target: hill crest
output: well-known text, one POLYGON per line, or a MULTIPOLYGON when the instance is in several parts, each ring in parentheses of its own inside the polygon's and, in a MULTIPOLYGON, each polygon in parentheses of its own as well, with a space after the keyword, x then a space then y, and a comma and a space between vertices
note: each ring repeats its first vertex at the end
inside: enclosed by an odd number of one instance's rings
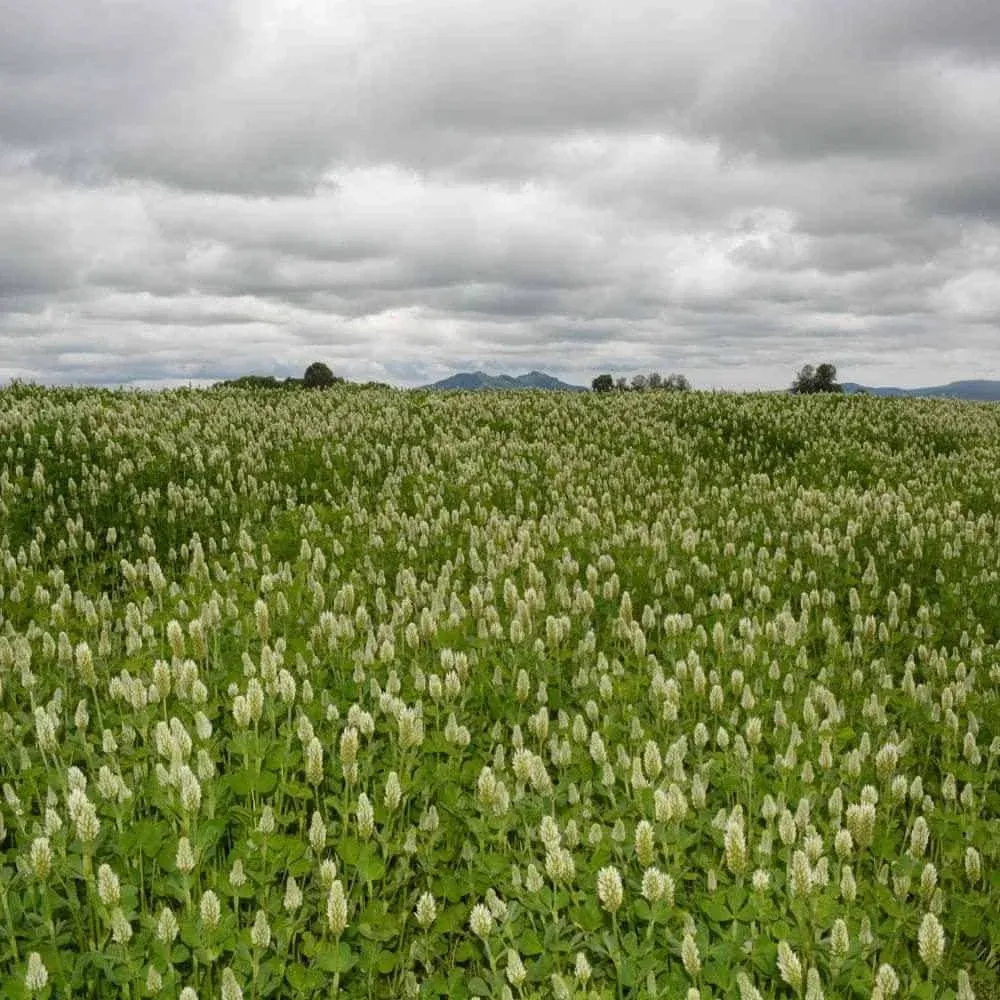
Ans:
POLYGON ((938 386, 910 388, 902 388, 889 386, 875 387, 865 386, 855 383, 843 383, 844 392, 851 393, 864 392, 875 396, 888 397, 934 397, 958 399, 973 401, 1000 401, 1000 380, 961 380, 938 386))
POLYGON ((577 392, 586 391, 584 387, 572 385, 546 373, 534 370, 523 375, 513 376, 507 374, 491 375, 481 371, 458 373, 421 388, 431 390, 455 390, 466 391, 530 389, 569 392, 577 392))

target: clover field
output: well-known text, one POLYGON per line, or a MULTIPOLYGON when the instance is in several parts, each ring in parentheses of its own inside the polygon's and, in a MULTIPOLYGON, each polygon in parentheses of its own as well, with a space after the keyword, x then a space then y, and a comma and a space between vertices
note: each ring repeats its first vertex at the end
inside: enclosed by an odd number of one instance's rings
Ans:
POLYGON ((709 394, 431 394, 345 386, 325 392, 179 391, 152 394, 12 387, 0 399, 0 998, 347 998, 413 997, 616 998, 996 998, 1000 965, 1000 407, 937 401, 709 394))

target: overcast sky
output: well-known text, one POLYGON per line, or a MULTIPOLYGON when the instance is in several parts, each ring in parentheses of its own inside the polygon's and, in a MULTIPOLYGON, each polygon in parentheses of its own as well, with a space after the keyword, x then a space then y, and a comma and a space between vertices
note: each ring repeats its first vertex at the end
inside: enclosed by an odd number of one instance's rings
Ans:
POLYGON ((915 385, 1000 374, 1000 6, 986 0, 231 0, 0 0, 0 376, 60 382, 151 385, 247 373, 298 374, 316 358, 349 377, 415 384, 472 368, 519 373, 536 367, 582 383, 598 372, 685 371, 696 386, 767 387, 786 384, 802 362, 831 360, 846 380, 915 385))

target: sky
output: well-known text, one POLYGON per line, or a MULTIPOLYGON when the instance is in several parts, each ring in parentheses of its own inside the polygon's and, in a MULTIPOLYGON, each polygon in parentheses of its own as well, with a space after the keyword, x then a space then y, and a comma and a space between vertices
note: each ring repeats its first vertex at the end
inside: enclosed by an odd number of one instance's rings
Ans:
POLYGON ((831 361, 844 379, 871 384, 928 385, 959 378, 1000 378, 1000 13, 992 0, 428 0, 0 0, 0 380, 150 386, 201 382, 247 373, 298 375, 315 359, 351 379, 418 385, 463 370, 518 373, 537 368, 583 384, 599 373, 684 372, 697 387, 768 388, 787 384, 801 364, 831 361))

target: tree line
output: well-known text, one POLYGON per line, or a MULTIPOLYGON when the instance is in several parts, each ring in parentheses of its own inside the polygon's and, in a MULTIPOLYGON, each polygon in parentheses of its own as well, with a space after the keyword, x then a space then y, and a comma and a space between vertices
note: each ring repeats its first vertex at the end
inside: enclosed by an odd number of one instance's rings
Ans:
POLYGON ((212 388, 277 389, 281 390, 308 389, 322 389, 345 383, 345 379, 334 374, 327 364, 317 361, 309 365, 301 378, 290 377, 281 379, 268 375, 246 375, 215 383, 212 388))
MULTIPOLYGON (((623 376, 614 377, 609 373, 602 373, 592 380, 591 387, 594 392, 603 393, 618 391, 637 391, 660 390, 678 392, 689 391, 692 387, 687 377, 681 374, 673 373, 665 377, 656 371, 647 374, 638 374, 631 377, 623 376)), ((837 382, 837 369, 832 363, 822 363, 816 366, 807 363, 797 372, 789 391, 795 395, 826 393, 844 393, 843 386, 837 382)))
MULTIPOLYGON (((344 378, 335 375, 326 363, 315 361, 307 367, 302 377, 279 379, 273 376, 248 375, 214 384, 214 388, 321 389, 344 383, 344 378)), ((689 379, 684 374, 672 373, 666 376, 654 371, 647 374, 614 377, 609 373, 602 373, 592 380, 591 387, 594 392, 603 393, 618 391, 653 391, 686 392, 692 389, 689 379)), ((816 366, 806 364, 797 372, 790 389, 793 394, 843 393, 843 386, 836 381, 837 369, 832 363, 822 363, 816 366)))
POLYGON ((616 379, 609 373, 600 374, 592 380, 591 389, 596 392, 661 390, 666 391, 687 391, 691 390, 691 384, 687 377, 681 374, 672 373, 665 377, 656 371, 648 374, 638 374, 631 377, 620 376, 616 379))

